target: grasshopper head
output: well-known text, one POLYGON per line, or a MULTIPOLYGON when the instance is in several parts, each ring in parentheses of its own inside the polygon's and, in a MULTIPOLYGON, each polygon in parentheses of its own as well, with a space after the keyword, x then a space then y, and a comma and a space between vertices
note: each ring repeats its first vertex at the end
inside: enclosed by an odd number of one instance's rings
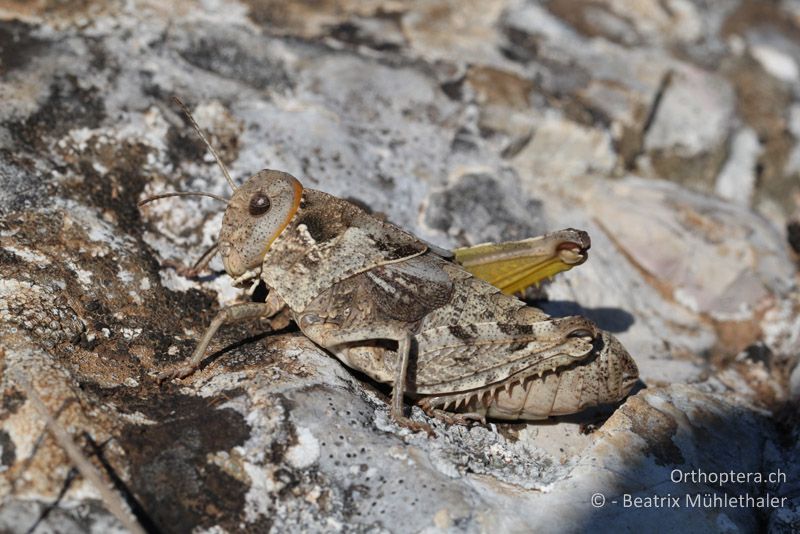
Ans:
POLYGON ((251 177, 234 192, 225 211, 219 238, 219 249, 226 272, 233 278, 238 278, 248 271, 261 265, 265 255, 274 241, 287 226, 299 207, 303 190, 302 185, 292 176, 283 172, 272 170, 262 170, 251 177))

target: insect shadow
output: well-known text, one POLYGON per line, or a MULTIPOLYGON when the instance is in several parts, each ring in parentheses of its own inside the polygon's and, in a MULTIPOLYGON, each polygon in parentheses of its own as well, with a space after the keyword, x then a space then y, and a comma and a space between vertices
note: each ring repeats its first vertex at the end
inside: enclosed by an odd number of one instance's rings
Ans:
POLYGON ((299 332, 299 329, 292 323, 286 327, 276 330, 259 333, 250 335, 238 336, 236 341, 227 343, 218 347, 215 351, 207 354, 201 362, 197 369, 201 370, 204 369, 216 361, 221 360, 225 361, 224 365, 232 367, 257 360, 262 361, 269 358, 270 352, 264 355, 256 358, 246 349, 260 346, 259 343, 266 340, 292 334, 299 332), (237 353, 242 350, 241 354, 237 353))
POLYGON ((534 301, 528 303, 542 310, 550 316, 559 317, 578 315, 584 316, 596 323, 599 328, 615 334, 627 331, 635 323, 635 317, 630 313, 622 308, 606 307, 587 308, 573 301, 554 300, 534 301))

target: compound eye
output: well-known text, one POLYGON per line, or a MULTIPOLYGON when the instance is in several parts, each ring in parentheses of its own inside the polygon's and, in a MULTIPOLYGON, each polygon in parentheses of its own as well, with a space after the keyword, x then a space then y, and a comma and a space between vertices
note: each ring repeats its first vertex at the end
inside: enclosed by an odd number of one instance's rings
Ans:
POLYGON ((566 337, 575 338, 584 338, 589 340, 593 339, 593 334, 587 329, 579 328, 569 333, 566 337))
POLYGON ((271 202, 269 197, 264 193, 259 191, 252 196, 249 203, 249 214, 252 216, 259 216, 265 214, 271 207, 271 202))

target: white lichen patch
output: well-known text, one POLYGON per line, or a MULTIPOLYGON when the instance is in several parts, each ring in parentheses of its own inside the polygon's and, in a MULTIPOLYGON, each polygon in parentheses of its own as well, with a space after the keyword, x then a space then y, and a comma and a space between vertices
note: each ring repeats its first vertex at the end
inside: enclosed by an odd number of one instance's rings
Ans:
POLYGON ((0 294, 3 298, 0 302, 0 310, 4 309, 8 309, 7 303, 9 299, 15 296, 22 295, 28 291, 38 291, 38 288, 31 283, 14 279, 0 279, 0 294))
MULTIPOLYGON (((167 235, 150 232, 145 232, 143 237, 146 243, 156 250, 159 257, 187 266, 192 265, 216 239, 219 229, 221 214, 214 216, 202 226, 202 237, 199 243, 189 244, 185 238, 174 238, 171 234, 167 235), (178 252, 182 255, 176 256, 176 242, 190 248, 178 252)), ((231 304, 241 299, 241 291, 231 284, 231 279, 225 274, 200 282, 182 276, 173 267, 162 267, 159 271, 159 275, 162 285, 170 290, 184 292, 189 290, 202 288, 216 292, 218 303, 223 307, 231 304)), ((209 266, 214 272, 219 272, 223 266, 217 254, 212 260, 209 266)))
POLYGON ((161 269, 159 272, 159 278, 163 287, 172 291, 184 292, 197 287, 196 283, 178 274, 172 269, 161 269))
MULTIPOLYGON (((114 416, 132 425, 153 425, 158 423, 155 421, 140 411, 129 413, 122 411, 118 411, 114 416)), ((137 387, 135 386, 128 386, 131 387, 137 387)))
POLYGON ((71 148, 76 151, 81 152, 85 151, 87 149, 89 140, 96 135, 96 131, 85 127, 70 130, 67 137, 60 139, 57 146, 64 148, 71 148))
POLYGON ((796 358, 800 353, 800 316, 797 311, 800 307, 800 294, 794 294, 792 298, 783 300, 776 306, 766 312, 760 324, 764 334, 764 342, 776 355, 780 360, 796 358))
POLYGON ((66 264, 76 275, 79 282, 85 288, 89 288, 93 287, 94 283, 93 278, 93 273, 84 269, 80 268, 77 264, 71 261, 67 261, 66 264))
POLYGON ((768 46, 757 45, 750 48, 750 53, 769 74, 785 82, 796 83, 800 77, 800 69, 792 56, 772 47, 768 46))
POLYGON ((319 459, 320 451, 320 446, 318 441, 309 429, 304 427, 296 427, 297 443, 288 449, 286 456, 287 461, 294 467, 298 469, 303 469, 311 466, 319 459))
POLYGON ((71 485, 65 499, 65 508, 76 507, 80 505, 81 501, 90 500, 101 500, 102 497, 97 487, 88 481, 83 479, 81 479, 78 484, 71 485))
POLYGON ((127 340, 131 340, 139 336, 143 332, 142 328, 131 328, 123 327, 122 330, 123 338, 127 340))
POLYGON ((113 224, 103 220, 102 216, 94 209, 78 203, 70 199, 59 199, 55 202, 64 212, 63 227, 66 232, 76 227, 86 234, 86 236, 91 243, 88 251, 94 256, 102 257, 112 251, 119 251, 127 249, 132 250, 136 245, 135 241, 127 234, 119 232, 113 224))
POLYGON ((149 278, 145 276, 145 277, 141 278, 139 285, 140 290, 145 291, 149 291, 151 288, 151 284, 149 278))
MULTIPOLYGON (((162 257, 169 257, 178 252, 188 256, 182 260, 189 265, 217 240, 225 205, 221 202, 204 197, 189 196, 161 199, 150 202, 141 208, 142 213, 146 219, 152 220, 156 229, 156 235, 145 233, 145 240, 157 249, 162 257), (162 243, 150 242, 162 240, 162 243)), ((192 179, 189 185, 179 184, 170 184, 159 181, 149 182, 140 199, 177 190, 188 192, 203 192, 226 196, 230 193, 224 180, 218 179, 211 183, 198 179, 192 179)), ((202 176, 207 167, 188 164, 186 171, 191 176, 202 176)))
POLYGON ((158 108, 154 107, 150 107, 143 113, 123 113, 119 121, 119 127, 115 130, 116 137, 123 139, 137 139, 147 145, 154 148, 160 153, 166 153, 166 147, 165 142, 167 135, 169 125, 158 108))
POLYGON ((134 279, 134 274, 122 268, 118 273, 118 277, 123 284, 130 284, 134 279))
POLYGON ((260 516, 268 516, 271 505, 271 494, 279 490, 284 485, 276 480, 273 475, 277 467, 266 462, 265 452, 273 441, 278 438, 276 434, 277 426, 275 417, 281 417, 274 411, 265 413, 256 410, 247 415, 246 419, 251 428, 250 437, 241 447, 237 447, 233 450, 243 458, 242 465, 251 482, 250 487, 245 497, 245 517, 248 522, 253 522, 260 516))
POLYGON ((270 495, 281 488, 275 481, 270 472, 270 468, 265 466, 248 462, 244 462, 243 467, 250 481, 250 488, 245 497, 246 502, 244 510, 246 522, 254 522, 261 516, 268 516, 270 509, 271 499, 270 495))
POLYGON ((39 267, 44 267, 51 264, 49 258, 31 249, 11 246, 3 246, 4 250, 12 253, 19 258, 24 261, 39 267))
MULTIPOLYGON (((228 372, 213 372, 217 370, 212 369, 211 374, 202 384, 194 390, 195 394, 206 398, 218 395, 220 391, 232 390, 248 377, 248 373, 244 371, 228 372)), ((220 406, 235 409, 240 412, 244 412, 244 407, 232 404, 232 400, 220 406)))
POLYGON ((242 291, 231 285, 230 280, 227 276, 219 276, 203 285, 208 288, 216 292, 218 304, 222 307, 227 306, 242 299, 242 291))

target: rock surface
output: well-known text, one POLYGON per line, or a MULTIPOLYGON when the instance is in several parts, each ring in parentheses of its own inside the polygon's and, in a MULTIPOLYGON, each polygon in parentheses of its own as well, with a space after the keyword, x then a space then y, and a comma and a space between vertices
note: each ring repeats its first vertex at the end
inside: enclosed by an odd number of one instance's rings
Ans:
POLYGON ((140 526, 150 532, 297 531, 642 531, 796 531, 800 526, 800 435, 796 408, 800 398, 800 296, 797 271, 800 200, 800 9, 797 2, 573 0, 298 2, 194 2, 8 2, 0 4, 0 516, 2 532, 123 532, 96 489, 78 474, 35 410, 23 385, 28 381, 84 453, 127 502, 140 526), (144 196, 170 189, 228 194, 214 163, 170 99, 186 100, 237 181, 266 166, 291 172, 307 186, 357 200, 431 242, 447 247, 523 237, 563 227, 586 228, 593 240, 589 262, 551 282, 536 304, 552 315, 584 314, 619 337, 639 364, 644 385, 620 406, 538 423, 461 427, 430 420, 415 407, 413 417, 435 425, 435 439, 399 428, 388 417, 387 391, 355 375, 292 329, 267 336, 255 324, 225 328, 215 337, 207 366, 182 383, 155 384, 158 371, 186 357, 217 309, 241 297, 219 271, 198 281, 178 275, 174 264, 190 264, 215 240, 223 206, 208 198, 171 199, 136 208, 144 196), (776 481, 723 481, 697 475, 783 473, 776 481), (777 498, 768 505, 721 506, 712 499, 777 498), (626 499, 665 498, 659 507, 625 507, 626 499))

